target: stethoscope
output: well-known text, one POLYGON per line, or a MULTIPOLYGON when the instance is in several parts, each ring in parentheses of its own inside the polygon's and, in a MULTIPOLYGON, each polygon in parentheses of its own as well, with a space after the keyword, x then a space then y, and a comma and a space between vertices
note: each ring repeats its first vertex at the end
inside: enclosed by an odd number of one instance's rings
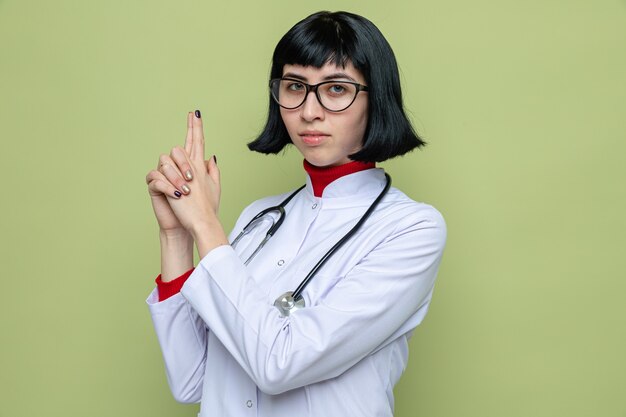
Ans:
MULTIPOLYGON (((389 189, 391 184, 391 177, 385 172, 386 183, 383 189, 356 224, 332 247, 328 250, 311 270, 294 291, 289 291, 281 295, 275 300, 274 305, 279 311, 283 317, 289 316, 294 311, 301 309, 305 307, 305 303, 302 293, 308 284, 318 271, 335 252, 344 244, 348 241, 370 216, 389 189)), ((279 204, 265 209, 254 216, 230 245, 234 248, 242 237, 246 235, 270 213, 274 212, 278 213, 278 217, 275 221, 273 216, 269 216, 272 220, 272 224, 261 242, 244 263, 247 266, 251 261, 281 226, 285 217, 285 207, 299 191, 305 187, 304 185, 295 191, 279 204)))

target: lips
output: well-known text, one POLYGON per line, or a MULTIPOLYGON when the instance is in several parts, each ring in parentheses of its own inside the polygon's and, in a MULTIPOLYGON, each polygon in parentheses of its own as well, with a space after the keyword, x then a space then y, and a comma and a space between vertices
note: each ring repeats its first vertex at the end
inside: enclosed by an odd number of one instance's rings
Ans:
POLYGON ((305 131, 298 133, 304 143, 308 145, 318 145, 322 143, 329 135, 323 132, 310 130, 305 131))

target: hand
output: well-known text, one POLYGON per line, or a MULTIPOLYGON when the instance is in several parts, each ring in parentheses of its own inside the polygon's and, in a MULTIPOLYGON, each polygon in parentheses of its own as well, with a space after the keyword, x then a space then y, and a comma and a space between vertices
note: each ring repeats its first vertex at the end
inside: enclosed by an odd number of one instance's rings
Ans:
POLYGON ((185 156, 185 152, 191 152, 193 129, 193 113, 189 112, 187 116, 187 136, 185 142, 185 149, 178 147, 173 148, 169 155, 161 154, 156 169, 149 172, 146 177, 146 181, 154 212, 162 234, 180 237, 186 236, 191 237, 189 233, 182 225, 176 217, 165 195, 177 199, 191 191, 186 182, 193 180, 193 174, 185 156))
MULTIPOLYGON (((207 161, 204 160, 205 142, 202 127, 202 121, 197 111, 196 116, 191 116, 191 132, 185 145, 185 149, 174 148, 171 155, 177 155, 172 160, 178 173, 190 171, 193 179, 186 184, 190 191, 179 198, 170 194, 164 194, 175 216, 180 223, 195 239, 201 257, 214 247, 229 243, 217 216, 219 206, 221 190, 220 181, 220 173, 214 156, 207 161)), ((176 179, 176 175, 172 174, 172 178, 176 179)))

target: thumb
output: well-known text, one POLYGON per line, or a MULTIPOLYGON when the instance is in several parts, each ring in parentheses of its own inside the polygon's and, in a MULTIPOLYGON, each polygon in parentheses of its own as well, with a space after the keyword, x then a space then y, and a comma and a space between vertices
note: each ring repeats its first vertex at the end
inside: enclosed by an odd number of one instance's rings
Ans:
POLYGON ((204 160, 205 164, 207 171, 207 172, 214 182, 219 185, 220 183, 220 171, 217 165, 217 159, 215 155, 208 160, 204 160))

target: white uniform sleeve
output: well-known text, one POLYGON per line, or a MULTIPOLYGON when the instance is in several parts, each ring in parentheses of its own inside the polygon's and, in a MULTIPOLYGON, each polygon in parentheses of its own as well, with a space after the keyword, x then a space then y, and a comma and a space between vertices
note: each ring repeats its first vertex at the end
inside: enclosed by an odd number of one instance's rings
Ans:
POLYGON ((335 286, 322 303, 296 311, 288 317, 280 317, 278 310, 267 302, 265 294, 248 275, 242 262, 230 246, 219 246, 204 257, 182 289, 182 294, 211 330, 211 337, 216 336, 262 391, 268 394, 276 394, 338 376, 386 342, 412 317, 429 302, 446 238, 445 224, 439 213, 434 210, 428 221, 423 219, 407 225, 407 218, 399 221, 396 230, 374 250, 365 257, 335 286))
POLYGON ((158 292, 156 288, 150 295, 147 301, 164 360, 168 383, 176 401, 187 403, 199 402, 202 394, 202 385, 206 360, 206 351, 208 332, 205 324, 181 294, 177 294, 163 301, 158 302, 158 292))
MULTIPOLYGON (((205 324, 198 314, 181 294, 177 294, 159 303, 158 290, 154 289, 146 301, 149 307, 158 341, 160 345, 164 361, 168 383, 175 400, 182 403, 195 403, 201 401, 202 391, 202 386, 206 362, 207 341, 211 334, 205 324)), ((243 227, 242 222, 246 221, 252 206, 248 206, 242 213, 234 230, 238 230, 243 227)))

